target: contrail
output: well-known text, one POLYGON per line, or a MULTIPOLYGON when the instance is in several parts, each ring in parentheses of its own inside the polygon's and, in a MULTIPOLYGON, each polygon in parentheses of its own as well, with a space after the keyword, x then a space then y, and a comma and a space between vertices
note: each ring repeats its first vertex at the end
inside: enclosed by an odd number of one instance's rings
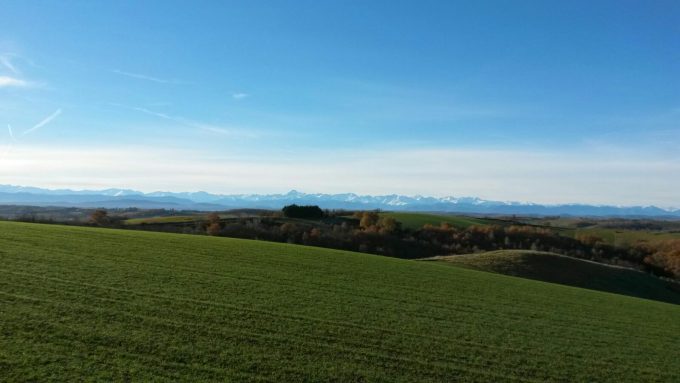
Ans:
POLYGON ((4 160, 5 158, 9 153, 12 149, 15 140, 14 136, 13 131, 10 124, 7 124, 9 134, 10 138, 9 142, 5 145, 4 146, 2 151, 0 154, 0 160, 4 160))
POLYGON ((26 135, 31 133, 45 126, 62 113, 62 109, 60 108, 61 109, 57 109, 54 113, 47 117, 31 128, 25 131, 22 135, 26 135))
POLYGON ((133 78, 145 80, 159 83, 168 84, 173 84, 178 82, 174 80, 163 79, 155 77, 135 73, 127 72, 119 70, 113 70, 114 73, 125 76, 133 78))
POLYGON ((152 111, 145 108, 138 107, 134 107, 131 109, 138 111, 151 115, 161 118, 171 120, 177 121, 178 119, 169 115, 162 113, 152 111))

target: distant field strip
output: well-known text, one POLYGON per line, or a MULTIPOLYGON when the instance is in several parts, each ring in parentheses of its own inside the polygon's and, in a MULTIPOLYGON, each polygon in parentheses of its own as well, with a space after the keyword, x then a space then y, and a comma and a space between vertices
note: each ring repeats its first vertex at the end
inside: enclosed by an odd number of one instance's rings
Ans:
POLYGON ((680 381, 680 306, 544 283, 427 262, 410 261, 325 249, 227 238, 0 222, 0 381, 273 381, 374 381, 393 382, 454 381, 589 382, 594 381, 667 382, 680 381))
POLYGON ((400 212, 389 212, 387 213, 381 213, 381 215, 393 218, 399 222, 401 222, 403 227, 414 230, 420 229, 427 224, 438 226, 442 223, 446 223, 459 228, 466 228, 475 225, 487 225, 495 222, 495 220, 474 217, 439 214, 422 213, 400 212))
POLYGON ((133 218, 125 220, 124 223, 128 225, 144 224, 163 223, 179 223, 192 222, 197 221, 204 218, 204 216, 196 215, 190 215, 186 216, 163 216, 157 217, 137 218, 133 218))
POLYGON ((643 230, 623 230, 615 229, 593 228, 586 228, 584 229, 569 229, 564 231, 564 234, 573 237, 577 237, 581 235, 591 235, 599 237, 606 243, 617 246, 628 246, 633 245, 638 242, 648 242, 652 243, 667 240, 680 239, 680 233, 676 232, 659 232, 643 230))

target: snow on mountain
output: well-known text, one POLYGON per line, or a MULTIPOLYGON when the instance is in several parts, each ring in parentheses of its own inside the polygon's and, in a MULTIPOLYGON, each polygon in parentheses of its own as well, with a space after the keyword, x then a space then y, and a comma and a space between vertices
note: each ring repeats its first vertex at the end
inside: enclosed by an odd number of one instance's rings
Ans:
POLYGON ((71 190, 65 189, 53 190, 30 187, 7 185, 0 185, 0 204, 51 206, 97 207, 120 207, 159 208, 202 210, 218 210, 236 208, 253 208, 278 209, 288 204, 312 204, 331 209, 376 209, 410 211, 433 211, 487 214, 575 215, 588 216, 659 216, 680 217, 680 210, 664 209, 653 206, 602 206, 579 204, 544 205, 534 203, 493 201, 472 197, 442 197, 391 195, 359 195, 354 193, 326 194, 321 193, 309 194, 294 190, 284 194, 237 194, 229 195, 213 194, 201 191, 195 192, 157 192, 145 193, 128 189, 84 190, 71 190))

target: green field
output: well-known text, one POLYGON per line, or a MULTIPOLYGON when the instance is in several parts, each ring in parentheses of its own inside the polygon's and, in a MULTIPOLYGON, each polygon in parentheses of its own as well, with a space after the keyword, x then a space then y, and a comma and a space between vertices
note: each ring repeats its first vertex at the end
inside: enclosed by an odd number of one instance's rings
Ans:
POLYGON ((0 381, 347 381, 422 382, 433 381, 680 382, 680 306, 472 270, 434 262, 411 261, 302 246, 201 236, 0 222, 0 381))
POLYGON ((571 229, 563 231, 565 236, 576 237, 580 235, 591 235, 599 237, 606 243, 612 245, 622 247, 633 245, 638 242, 648 242, 652 243, 665 240, 680 239, 680 232, 651 231, 643 230, 629 230, 600 228, 571 229))
POLYGON ((127 225, 150 224, 161 223, 181 223, 192 222, 200 220, 205 218, 205 215, 187 215, 183 216, 161 216, 155 217, 133 218, 125 220, 124 223, 127 225))
POLYGON ((465 228, 475 225, 488 225, 493 221, 487 219, 463 216, 459 216, 439 214, 419 213, 397 212, 387 212, 380 215, 393 218, 402 223, 402 227, 413 230, 421 229, 424 225, 428 224, 438 226, 442 223, 447 223, 454 227, 465 228))
MULTIPOLYGON (((204 221, 204 220, 208 219, 208 214, 200 213, 196 214, 184 215, 167 215, 148 217, 131 218, 124 221, 124 224, 129 225, 152 224, 162 224, 183 223, 204 221)), ((252 217, 257 216, 243 213, 223 213, 218 215, 222 219, 228 219, 252 217)))
POLYGON ((472 254, 435 257, 431 259, 456 265, 468 267, 480 270, 562 284, 668 302, 680 304, 680 284, 668 282, 639 271, 609 266, 602 264, 551 253, 520 250, 499 250, 494 251, 472 254))

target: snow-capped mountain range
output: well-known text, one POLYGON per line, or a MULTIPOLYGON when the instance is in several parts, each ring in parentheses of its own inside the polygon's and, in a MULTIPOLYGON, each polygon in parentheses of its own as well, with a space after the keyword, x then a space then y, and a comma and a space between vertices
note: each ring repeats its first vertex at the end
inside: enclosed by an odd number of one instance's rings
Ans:
POLYGON ((52 189, 7 185, 0 185, 0 204, 15 205, 121 208, 133 207, 142 208, 159 208, 183 210, 202 210, 207 211, 246 208, 278 209, 289 204, 312 204, 328 209, 378 209, 400 211, 431 211, 479 214, 569 215, 580 216, 615 216, 680 217, 680 209, 665 209, 653 206, 614 206, 575 204, 545 205, 529 203, 493 201, 485 200, 474 197, 448 197, 406 196, 397 194, 373 196, 350 193, 336 194, 311 194, 299 192, 294 190, 284 194, 243 194, 225 195, 202 192, 157 192, 147 193, 126 189, 84 190, 52 189))

